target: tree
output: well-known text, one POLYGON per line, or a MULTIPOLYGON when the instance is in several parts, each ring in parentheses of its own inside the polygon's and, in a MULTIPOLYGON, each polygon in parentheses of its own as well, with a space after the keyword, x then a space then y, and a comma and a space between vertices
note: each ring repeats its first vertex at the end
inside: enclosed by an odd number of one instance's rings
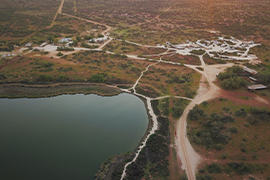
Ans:
POLYGON ((90 82, 103 83, 104 83, 104 76, 101 74, 96 74, 92 75, 92 77, 90 78, 90 82))
POLYGON ((49 43, 55 42, 54 41, 54 36, 50 35, 48 37, 49 43))
POLYGON ((80 41, 82 40, 80 36, 77 36, 76 39, 78 42, 82 42, 80 41))
POLYGON ((79 45, 78 44, 78 41, 77 40, 73 40, 73 41, 72 45, 75 46, 79 45))
POLYGON ((46 75, 43 74, 39 75, 38 81, 39 79, 39 81, 50 82, 54 80, 55 79, 51 76, 53 75, 46 75))
POLYGON ((58 51, 57 56, 62 56, 63 55, 60 51, 59 53, 58 51))
POLYGON ((238 88, 242 85, 244 85, 244 80, 240 77, 231 77, 228 79, 226 79, 222 81, 221 86, 226 89, 236 89, 238 88))
POLYGON ((60 81, 64 81, 68 80, 68 77, 66 75, 62 74, 60 74, 58 80, 60 81))

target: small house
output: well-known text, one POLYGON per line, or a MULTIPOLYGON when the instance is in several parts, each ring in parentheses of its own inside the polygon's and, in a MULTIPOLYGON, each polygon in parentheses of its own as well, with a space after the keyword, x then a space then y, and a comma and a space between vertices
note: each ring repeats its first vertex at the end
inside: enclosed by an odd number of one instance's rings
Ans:
POLYGON ((91 39, 89 41, 90 43, 94 42, 95 43, 101 43, 107 40, 108 38, 109 37, 105 36, 101 38, 97 38, 91 39))
POLYGON ((65 44, 69 44, 73 43, 73 42, 71 38, 63 38, 58 41, 58 42, 62 44, 67 43, 65 44))

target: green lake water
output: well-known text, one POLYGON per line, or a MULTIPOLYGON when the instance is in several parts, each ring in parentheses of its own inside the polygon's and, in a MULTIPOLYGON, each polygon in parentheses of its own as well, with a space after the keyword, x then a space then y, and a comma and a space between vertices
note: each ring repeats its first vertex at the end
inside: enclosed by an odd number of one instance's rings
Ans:
POLYGON ((148 123, 148 119, 145 107, 143 103, 138 97, 125 93, 117 96, 109 97, 103 97, 95 95, 65 95, 49 98, 27 99, 0 99, 0 180, 7 180, 84 180, 94 179, 94 175, 98 170, 102 162, 111 155, 123 153, 129 151, 133 151, 139 143, 146 131, 148 123))

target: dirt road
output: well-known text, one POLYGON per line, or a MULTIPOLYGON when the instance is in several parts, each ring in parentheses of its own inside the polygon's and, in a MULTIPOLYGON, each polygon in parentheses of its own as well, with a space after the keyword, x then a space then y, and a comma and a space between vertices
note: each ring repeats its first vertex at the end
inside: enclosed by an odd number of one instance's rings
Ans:
POLYGON ((49 27, 49 28, 53 26, 53 24, 57 17, 57 15, 62 13, 63 3, 64 5, 64 0, 62 0, 60 5, 56 13, 50 26, 49 27))
POLYGON ((206 65, 203 59, 200 55, 201 66, 205 71, 201 71, 192 66, 189 68, 191 68, 202 74, 202 77, 200 85, 197 96, 191 102, 184 111, 177 124, 177 133, 175 143, 176 141, 177 151, 182 163, 182 167, 186 172, 187 176, 189 180, 196 180, 195 173, 196 167, 201 160, 201 157, 195 151, 192 147, 186 135, 186 128, 187 122, 186 120, 189 112, 195 105, 216 97, 219 96, 220 88, 216 86, 213 82, 217 73, 222 72, 226 68, 232 66, 233 64, 216 65, 210 66, 206 65))
POLYGON ((90 20, 86 19, 71 15, 64 13, 61 12, 60 14, 74 18, 76 18, 84 21, 89 22, 93 24, 97 24, 105 26, 107 29, 101 32, 101 34, 105 35, 105 33, 111 30, 111 27, 105 24, 104 24, 90 20))

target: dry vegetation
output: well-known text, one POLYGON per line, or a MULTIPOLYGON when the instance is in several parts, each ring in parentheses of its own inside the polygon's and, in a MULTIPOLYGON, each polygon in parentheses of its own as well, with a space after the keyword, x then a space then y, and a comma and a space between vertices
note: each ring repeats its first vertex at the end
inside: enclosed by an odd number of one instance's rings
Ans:
POLYGON ((182 96, 193 98, 196 93, 196 92, 200 78, 201 75, 193 70, 186 67, 181 66, 177 66, 161 63, 159 64, 151 67, 145 74, 142 78, 141 80, 138 88, 144 88, 149 89, 149 86, 153 91, 157 92, 155 97, 163 95, 182 96))
MULTIPOLYGON (((260 105, 256 107, 248 105, 244 105, 238 97, 233 100, 229 100, 225 98, 220 98, 212 100, 208 102, 204 102, 195 109, 189 114, 188 129, 188 136, 193 146, 205 159, 204 164, 202 164, 197 176, 206 176, 207 174, 217 179, 224 177, 239 179, 243 179, 251 174, 258 178, 270 178, 269 169, 270 165, 268 159, 270 158, 269 139, 267 138, 268 134, 270 114, 268 106, 260 105), (214 162, 220 167, 221 171, 219 170, 211 172, 211 167, 208 166, 214 162)), ((248 99, 248 97, 241 97, 241 99, 248 99)))
POLYGON ((127 58, 123 56, 113 55, 109 55, 105 53, 101 52, 88 51, 76 53, 66 56, 61 59, 53 59, 48 57, 40 56, 40 52, 33 51, 26 56, 8 65, 1 69, 0 78, 1 83, 10 83, 14 82, 35 83, 60 82, 86 82, 84 81, 92 82, 96 82, 92 78, 93 75, 99 75, 103 77, 102 83, 113 84, 134 84, 140 73, 144 68, 151 63, 142 61, 137 61, 127 58), (48 79, 40 78, 41 75, 46 75, 48 79))

